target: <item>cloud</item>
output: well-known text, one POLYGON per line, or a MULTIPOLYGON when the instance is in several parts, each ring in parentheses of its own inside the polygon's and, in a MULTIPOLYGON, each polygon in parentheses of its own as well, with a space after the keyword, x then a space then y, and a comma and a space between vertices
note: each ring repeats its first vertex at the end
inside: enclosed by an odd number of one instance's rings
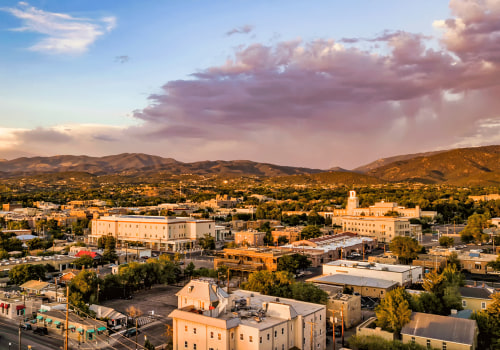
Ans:
POLYGON ((123 63, 127 63, 130 59, 130 57, 126 55, 119 55, 121 56, 116 56, 115 58, 115 62, 123 64, 123 63))
POLYGON ((17 7, 4 8, 0 9, 9 13, 22 21, 23 26, 11 30, 19 32, 32 32, 42 35, 41 39, 29 48, 30 50, 53 54, 80 54, 86 51, 98 38, 114 29, 116 25, 116 18, 111 16, 97 19, 82 18, 74 17, 68 14, 49 12, 38 9, 25 2, 19 2, 17 7))
MULTIPOLYGON (((176 140, 195 145, 195 140, 210 142, 236 142, 240 149, 224 152, 235 154, 246 147, 251 147, 260 157, 282 159, 287 150, 308 151, 307 161, 317 162, 330 157, 333 149, 345 152, 334 156, 348 164, 360 159, 373 160, 374 154, 366 148, 379 150, 380 156, 448 147, 465 142, 471 145, 480 145, 487 121, 498 120, 500 82, 500 45, 497 32, 500 28, 500 12, 487 1, 476 0, 474 11, 463 8, 462 2, 452 0, 450 5, 455 18, 436 23, 443 29, 440 50, 427 46, 428 36, 400 31, 385 31, 371 38, 351 38, 338 42, 332 39, 306 41, 299 39, 268 45, 256 43, 238 48, 223 64, 206 68, 193 74, 191 79, 166 82, 161 93, 151 95, 149 106, 133 114, 144 123, 134 131, 149 138, 176 140), (355 46, 358 41, 371 41, 383 46, 380 54, 355 46)), ((500 142, 500 136, 490 132, 487 140, 500 142)), ((296 159, 295 154, 287 157, 292 163, 296 159)))
POLYGON ((226 33, 226 36, 230 36, 234 34, 249 34, 254 28, 254 26, 250 25, 245 25, 240 27, 234 28, 226 33))

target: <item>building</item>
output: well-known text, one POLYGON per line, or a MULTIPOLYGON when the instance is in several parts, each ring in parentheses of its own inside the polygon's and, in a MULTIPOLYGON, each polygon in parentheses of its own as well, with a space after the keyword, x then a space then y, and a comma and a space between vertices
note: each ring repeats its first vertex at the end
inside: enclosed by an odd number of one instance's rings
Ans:
POLYGON ((23 297, 20 293, 12 292, 0 292, 0 318, 6 318, 17 322, 26 315, 31 315, 32 312, 36 311, 41 304, 41 300, 39 299, 28 297, 23 297))
POLYGON ((341 218, 341 225, 343 230, 355 233, 361 235, 375 238, 380 242, 389 243, 394 237, 401 236, 411 236, 410 220, 406 218, 394 217, 388 217, 380 216, 382 217, 366 216, 346 216, 341 218))
POLYGON ((492 218, 491 221, 492 225, 495 225, 496 227, 500 227, 500 217, 494 217, 496 218, 492 218))
POLYGON ((301 235, 302 227, 298 227, 290 226, 292 227, 277 226, 279 227, 275 227, 275 229, 271 231, 271 233, 273 237, 273 242, 278 242, 278 241, 280 237, 284 237, 287 241, 288 243, 292 243, 301 239, 301 235))
POLYGON ((240 245, 244 245, 252 247, 264 246, 264 238, 266 233, 264 232, 252 231, 244 231, 240 232, 235 232, 234 234, 235 244, 240 245))
POLYGON ((362 319, 361 306, 361 295, 354 295, 338 293, 329 296, 327 306, 327 316, 331 321, 333 318, 333 323, 336 325, 342 324, 342 318, 344 321, 344 327, 350 328, 360 323, 362 319))
POLYGON ((318 267, 325 263, 345 257, 349 256, 354 253, 362 257, 364 253, 373 250, 377 245, 377 241, 371 238, 359 236, 349 232, 345 232, 337 235, 328 235, 307 240, 296 241, 290 244, 277 247, 277 249, 303 254, 307 256, 311 262, 311 267, 318 267))
POLYGON ((410 322, 401 329, 402 343, 415 343, 428 348, 433 348, 451 350, 475 350, 477 345, 478 328, 475 320, 464 319, 452 317, 421 313, 412 313, 410 322))
POLYGON ((367 277, 385 280, 395 282, 402 286, 408 286, 421 280, 423 276, 422 271, 422 267, 407 265, 395 265, 344 260, 336 260, 323 265, 323 275, 331 275, 340 274, 361 277, 367 277))
MULTIPOLYGON (((107 327, 105 322, 95 320, 91 318, 77 316, 74 312, 70 312, 68 319, 68 336, 71 338, 83 343, 93 341, 107 341, 108 333, 107 327)), ((66 311, 53 309, 49 311, 38 312, 36 318, 36 325, 39 327, 47 327, 49 334, 53 334, 61 336, 65 333, 66 311)))
POLYGON ((339 273, 340 274, 324 275, 307 280, 313 283, 320 287, 324 285, 331 286, 335 286, 343 288, 347 287, 353 289, 353 292, 359 294, 363 297, 378 298, 383 298, 389 291, 398 287, 398 283, 393 281, 384 280, 379 278, 363 277, 346 275, 339 273))
POLYGON ((463 287, 460 287, 460 292, 462 299, 462 306, 464 309, 471 310, 475 312, 477 311, 486 310, 488 306, 492 303, 492 297, 494 290, 490 288, 484 286, 480 287, 474 287, 467 286, 463 287))
POLYGON ((169 315, 173 320, 173 349, 222 350, 264 349, 275 350, 287 350, 295 347, 306 350, 318 349, 322 350, 326 349, 326 307, 322 305, 262 295, 260 293, 238 290, 229 295, 219 287, 212 280, 191 280, 178 294, 178 308, 169 315))
POLYGON ((500 194, 486 194, 488 195, 470 196, 469 195, 469 199, 471 199, 476 202, 481 201, 487 201, 496 200, 500 200, 500 194))
POLYGON ((214 260, 214 269, 224 266, 228 267, 232 271, 238 271, 248 273, 263 270, 276 271, 278 266, 278 260, 284 256, 294 254, 290 252, 272 248, 226 248, 222 253, 222 257, 216 257, 214 260))
POLYGON ((107 307, 100 305, 93 304, 88 308, 92 311, 96 313, 96 318, 103 319, 107 320, 107 326, 112 329, 117 330, 127 326, 127 316, 119 312, 112 308, 107 307))
POLYGON ((97 244, 98 239, 103 236, 113 236, 118 244, 122 245, 128 241, 140 241, 147 247, 155 250, 175 252, 191 249, 196 245, 196 240, 207 235, 213 236, 217 242, 224 237, 219 237, 215 228, 215 222, 212 220, 204 220, 182 217, 145 216, 135 215, 113 215, 92 219, 92 233, 88 237, 90 244, 97 244))

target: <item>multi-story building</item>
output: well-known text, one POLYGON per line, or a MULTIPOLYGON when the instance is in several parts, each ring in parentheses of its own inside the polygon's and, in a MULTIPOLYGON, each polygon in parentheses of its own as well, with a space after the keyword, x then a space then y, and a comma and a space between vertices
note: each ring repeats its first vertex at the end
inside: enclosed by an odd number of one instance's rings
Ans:
POLYGON ((358 216, 347 216, 341 218, 341 224, 344 231, 354 232, 355 233, 364 236, 374 237, 380 242, 390 242, 394 237, 401 236, 410 236, 411 232, 409 219, 397 217, 386 217, 382 216, 380 217, 358 216))
POLYGON ((235 240, 235 244, 240 245, 244 245, 254 247, 263 246, 264 242, 265 232, 251 231, 243 231, 239 232, 235 232, 234 234, 235 240))
POLYGON ((381 279, 396 282, 401 286, 407 286, 413 284, 422 279, 422 267, 418 266, 404 265, 395 265, 344 260, 336 260, 323 265, 323 275, 333 275, 338 274, 362 277, 367 277, 381 279))
POLYGON ((342 319, 346 328, 351 328, 351 327, 360 323, 362 319, 361 306, 361 295, 353 295, 339 293, 328 296, 327 312, 327 316, 331 319, 333 319, 333 323, 336 325, 342 324, 342 319))
POLYGON ((322 305, 262 295, 259 293, 241 290, 236 290, 229 295, 211 280, 192 280, 181 290, 177 293, 178 299, 178 308, 169 315, 173 320, 173 349, 216 350, 237 350, 250 349, 287 350, 293 348, 308 350, 317 349, 321 350, 326 349, 326 307, 322 305))
POLYGON ((293 252, 286 251, 270 248, 227 248, 223 250, 222 257, 215 258, 214 263, 214 268, 216 269, 222 266, 230 267, 231 271, 252 272, 263 270, 276 271, 278 266, 278 260, 287 255, 293 254, 293 252))
POLYGON ((170 251, 175 252, 193 248, 196 244, 196 240, 207 235, 214 237, 216 241, 223 239, 219 236, 220 232, 216 231, 214 220, 204 220, 182 217, 145 216, 135 215, 113 215, 92 219, 92 233, 88 237, 89 243, 96 244, 99 238, 105 236, 113 236, 120 246, 129 241, 139 241, 149 248, 162 251, 170 251))

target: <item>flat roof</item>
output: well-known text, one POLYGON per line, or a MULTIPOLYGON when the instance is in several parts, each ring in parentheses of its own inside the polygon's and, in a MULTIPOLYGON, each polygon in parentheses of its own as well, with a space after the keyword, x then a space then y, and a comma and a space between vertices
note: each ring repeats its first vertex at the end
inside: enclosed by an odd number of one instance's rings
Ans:
POLYGON ((356 276, 349 275, 343 274, 335 274, 331 275, 324 275, 307 280, 306 281, 320 284, 341 285, 350 285, 364 287, 382 288, 385 289, 398 285, 398 283, 394 281, 390 281, 376 278, 356 276))
POLYGON ((374 263, 366 262, 351 260, 336 260, 325 264, 322 266, 334 266, 350 268, 365 269, 379 271, 383 271, 399 273, 405 272, 411 270, 409 269, 421 268, 420 266, 402 265, 401 264, 395 265, 379 263, 374 263))

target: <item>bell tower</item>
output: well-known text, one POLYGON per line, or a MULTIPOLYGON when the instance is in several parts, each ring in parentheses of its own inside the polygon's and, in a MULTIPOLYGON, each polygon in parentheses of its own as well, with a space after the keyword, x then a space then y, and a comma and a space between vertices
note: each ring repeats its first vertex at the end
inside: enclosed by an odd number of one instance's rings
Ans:
POLYGON ((349 215, 353 215, 354 208, 355 209, 359 207, 359 199, 356 195, 356 191, 352 190, 350 191, 349 192, 349 196, 347 204, 347 214, 349 215))

